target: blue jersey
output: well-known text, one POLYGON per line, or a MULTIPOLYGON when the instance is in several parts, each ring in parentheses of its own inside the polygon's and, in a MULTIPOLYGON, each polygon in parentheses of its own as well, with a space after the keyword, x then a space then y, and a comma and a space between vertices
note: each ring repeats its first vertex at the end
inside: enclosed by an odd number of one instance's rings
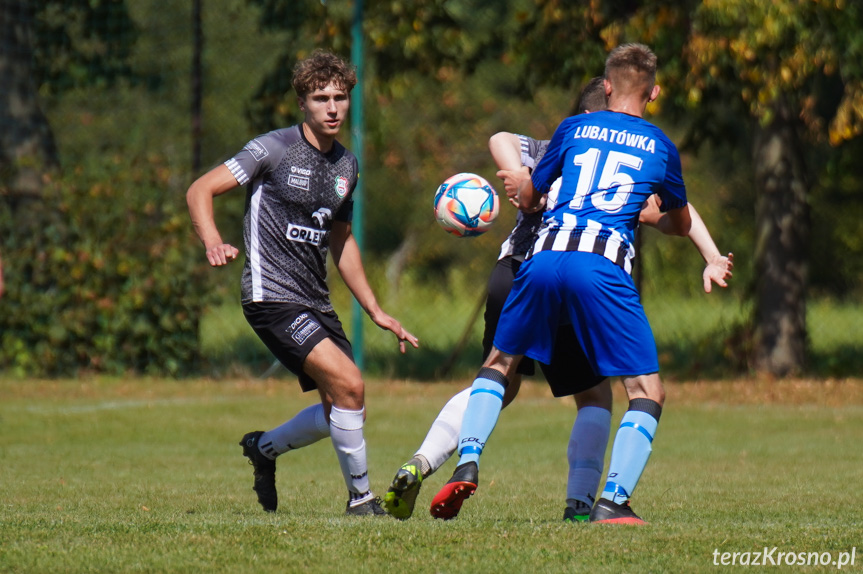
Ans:
POLYGON ((549 194, 542 227, 533 248, 533 253, 544 250, 593 252, 604 256, 630 273, 640 209, 651 194, 659 194, 663 211, 684 207, 687 203, 678 150, 660 129, 641 118, 611 111, 603 111, 569 117, 557 129, 545 154, 532 175, 532 182, 537 192, 549 194), (559 177, 563 178, 559 189, 552 189, 552 184, 559 177))

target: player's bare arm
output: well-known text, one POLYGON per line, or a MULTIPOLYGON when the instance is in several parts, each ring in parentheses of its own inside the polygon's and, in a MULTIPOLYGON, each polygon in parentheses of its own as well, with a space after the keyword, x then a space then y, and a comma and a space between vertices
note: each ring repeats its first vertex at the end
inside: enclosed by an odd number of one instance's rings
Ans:
POLYGON ((501 170, 513 170, 522 167, 521 158, 521 145, 517 135, 509 132, 498 132, 489 138, 489 150, 497 166, 501 170))
POLYGON ((358 302, 374 323, 383 329, 393 332, 398 338, 400 352, 404 353, 406 349, 405 343, 411 344, 414 348, 418 348, 418 338, 406 330, 399 321, 386 313, 379 305, 367 279, 356 240, 351 231, 350 223, 337 221, 332 224, 330 235, 330 249, 334 263, 345 283, 358 302))
MULTIPOLYGON (((507 132, 498 132, 489 139, 489 148, 492 156, 499 170, 496 174, 504 183, 504 188, 509 202, 518 209, 518 203, 516 197, 519 184, 526 178, 530 178, 530 169, 522 164, 521 153, 521 144, 517 135, 507 132)), ((544 195, 533 212, 544 208, 546 199, 544 195)))
POLYGON ((710 293, 712 289, 712 284, 715 283, 721 287, 727 287, 726 279, 732 277, 733 261, 733 253, 722 255, 715 244, 705 224, 695 208, 690 203, 690 213, 692 221, 689 237, 700 253, 706 264, 702 275, 704 292, 710 293))
POLYGON ((541 203, 543 200, 543 195, 536 190, 530 178, 528 177, 519 182, 517 190, 515 195, 516 205, 519 209, 529 212, 536 211, 541 208, 541 203))
POLYGON ((639 216, 639 222, 655 228, 664 234, 669 235, 685 236, 689 235, 692 225, 692 220, 691 211, 688 205, 662 213, 660 207, 660 201, 656 195, 651 195, 643 206, 639 216))
POLYGON ((223 164, 216 167, 193 182, 188 191, 186 197, 192 223, 195 230, 206 250, 206 256, 211 266, 222 266, 235 259, 239 255, 239 250, 223 241, 215 223, 213 208, 213 198, 234 188, 238 185, 236 180, 228 168, 223 164))
MULTIPOLYGON (((733 254, 722 255, 715 244, 707 228, 693 204, 689 202, 689 209, 691 220, 691 227, 688 235, 706 263, 702 276, 705 293, 711 293, 713 282, 722 287, 727 287, 726 279, 732 277, 733 261, 733 254)), ((654 194, 645 203, 640 215, 640 222, 658 229, 662 232, 662 227, 669 225, 669 217, 660 211, 658 198, 654 194)))

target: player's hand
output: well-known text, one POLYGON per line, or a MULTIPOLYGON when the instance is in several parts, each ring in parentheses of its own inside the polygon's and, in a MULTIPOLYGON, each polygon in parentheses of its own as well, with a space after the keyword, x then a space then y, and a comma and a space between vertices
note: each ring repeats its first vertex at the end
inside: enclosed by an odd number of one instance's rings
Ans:
POLYGON ((547 203, 548 196, 544 193, 540 198, 536 206, 532 208, 522 208, 522 211, 526 213, 534 213, 544 211, 547 203))
POLYGON ((375 313, 370 313, 370 317, 374 323, 383 329, 392 331, 398 337, 400 353, 406 353, 406 347, 405 343, 410 343, 414 348, 418 348, 418 338, 403 328, 399 321, 382 311, 375 313))
POLYGON ((712 289, 712 283, 715 283, 721 287, 727 287, 727 283, 725 279, 732 277, 733 261, 733 253, 728 253, 727 256, 718 255, 707 264, 703 272, 703 284, 705 293, 710 293, 712 289))
POLYGON ((210 265, 215 267, 225 265, 238 257, 239 250, 229 244, 220 244, 209 248, 206 251, 206 255, 210 265))
POLYGON ((517 194, 519 185, 522 181, 530 177, 530 172, 528 166, 523 166, 516 170, 499 170, 496 174, 504 183, 504 188, 508 199, 511 204, 518 208, 517 194))
POLYGON ((648 197, 643 204, 639 216, 639 223, 649 225, 655 227, 663 214, 661 213, 656 195, 655 194, 648 197))

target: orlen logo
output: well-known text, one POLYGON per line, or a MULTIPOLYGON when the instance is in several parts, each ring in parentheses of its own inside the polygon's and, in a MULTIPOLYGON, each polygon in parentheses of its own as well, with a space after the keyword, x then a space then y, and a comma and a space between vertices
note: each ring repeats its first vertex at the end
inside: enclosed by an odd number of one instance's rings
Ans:
POLYGON ((316 245, 321 245, 326 234, 326 231, 290 224, 289 223, 286 234, 287 238, 292 241, 309 243, 316 245))
POLYGON ((344 198, 348 191, 348 180, 342 176, 338 176, 335 181, 335 191, 340 198, 344 198))
POLYGON ((311 174, 311 170, 306 168, 302 168, 294 166, 291 166, 290 171, 293 174, 297 174, 305 176, 310 176, 311 174))

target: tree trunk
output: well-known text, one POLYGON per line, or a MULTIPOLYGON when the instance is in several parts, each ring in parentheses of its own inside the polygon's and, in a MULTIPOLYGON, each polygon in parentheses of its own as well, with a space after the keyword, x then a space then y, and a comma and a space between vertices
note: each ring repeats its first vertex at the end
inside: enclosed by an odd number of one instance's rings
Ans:
POLYGON ((782 106, 777 106, 775 117, 769 125, 760 128, 757 133, 754 150, 755 180, 758 197, 756 210, 755 283, 756 290, 754 344, 754 366, 757 372, 781 377, 798 373, 804 368, 806 353, 806 307, 807 249, 810 225, 807 197, 808 186, 800 141, 795 122, 782 106))
POLYGON ((0 190, 14 208, 40 198, 43 172, 57 165, 57 150, 50 127, 39 106, 33 62, 33 40, 34 10, 29 0, 5 0, 0 3, 0 190))

